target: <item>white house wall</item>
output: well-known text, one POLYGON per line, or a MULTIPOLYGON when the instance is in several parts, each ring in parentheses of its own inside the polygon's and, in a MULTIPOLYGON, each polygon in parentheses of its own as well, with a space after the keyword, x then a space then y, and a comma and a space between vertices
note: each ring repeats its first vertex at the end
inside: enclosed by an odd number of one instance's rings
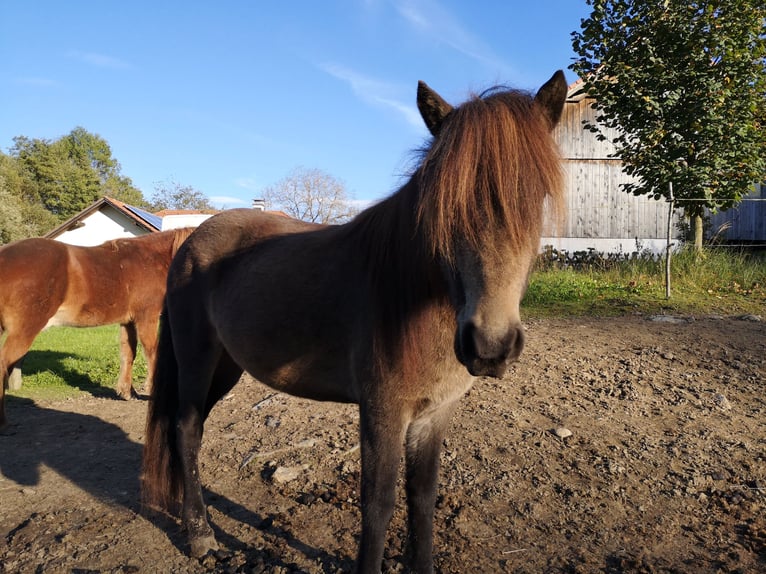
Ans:
POLYGON ((167 215, 162 218, 162 224, 161 231, 176 229, 184 227, 197 227, 204 221, 213 216, 210 214, 179 214, 177 215, 167 215))
POLYGON ((146 230, 139 228, 134 221, 115 209, 109 208, 108 216, 103 210, 96 211, 79 221, 84 225, 77 228, 65 231, 57 236, 55 240, 74 245, 87 246, 98 245, 108 240, 119 238, 128 238, 146 234, 146 230))

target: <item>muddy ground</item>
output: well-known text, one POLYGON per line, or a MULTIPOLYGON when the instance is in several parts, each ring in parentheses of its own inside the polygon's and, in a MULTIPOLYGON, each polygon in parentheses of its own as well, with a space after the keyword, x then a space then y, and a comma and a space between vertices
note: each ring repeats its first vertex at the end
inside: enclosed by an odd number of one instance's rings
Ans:
MULTIPOLYGON (((675 573, 766 572, 766 323, 751 318, 701 318, 672 322, 650 321, 646 316, 614 319, 539 320, 528 323, 528 349, 503 382, 480 378, 462 404, 445 444, 435 527, 435 565, 438 572, 592 573, 645 572, 675 573)), ((359 528, 357 416, 353 407, 313 403, 276 394, 251 380, 244 380, 215 409, 204 434, 201 471, 212 523, 224 550, 201 561, 187 558, 184 536, 174 518, 141 513, 138 479, 146 402, 87 397, 51 403, 12 398, 8 409, 12 427, 0 440, 0 572, 184 572, 350 572, 359 528)), ((402 496, 390 528, 385 571, 399 572, 405 520, 402 496)))

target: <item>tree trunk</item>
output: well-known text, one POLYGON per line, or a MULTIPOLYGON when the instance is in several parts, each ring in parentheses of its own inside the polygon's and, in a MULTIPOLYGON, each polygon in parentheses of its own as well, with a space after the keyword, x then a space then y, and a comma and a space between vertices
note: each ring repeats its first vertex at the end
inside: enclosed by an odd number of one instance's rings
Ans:
POLYGON ((703 245, 703 236, 704 232, 703 227, 703 218, 701 214, 696 214, 691 217, 694 229, 694 250, 698 253, 702 251, 703 245))

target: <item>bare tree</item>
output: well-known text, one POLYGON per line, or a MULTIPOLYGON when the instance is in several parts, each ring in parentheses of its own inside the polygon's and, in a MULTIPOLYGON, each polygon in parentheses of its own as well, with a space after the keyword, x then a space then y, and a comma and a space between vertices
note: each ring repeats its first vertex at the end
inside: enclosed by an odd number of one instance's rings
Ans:
POLYGON ((151 208, 155 211, 170 209, 210 210, 215 209, 205 194, 191 186, 186 185, 182 185, 174 181, 168 182, 159 182, 155 183, 155 191, 151 199, 151 208))
POLYGON ((291 171, 289 175, 275 184, 264 189, 263 196, 269 208, 280 210, 295 218, 312 222, 330 224, 341 223, 353 217, 357 211, 353 206, 345 188, 345 184, 324 171, 314 168, 297 167, 291 171))

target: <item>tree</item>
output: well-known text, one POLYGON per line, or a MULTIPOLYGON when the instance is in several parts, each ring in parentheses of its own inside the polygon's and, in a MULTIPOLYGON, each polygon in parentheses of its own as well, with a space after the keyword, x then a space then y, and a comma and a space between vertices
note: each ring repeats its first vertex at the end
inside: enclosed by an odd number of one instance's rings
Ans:
POLYGON ((41 235, 55 227, 58 221, 54 215, 49 212, 38 202, 26 202, 23 197, 23 191, 25 184, 18 161, 13 157, 0 153, 0 244, 5 244, 25 238, 41 235))
POLYGON ((77 213, 102 196, 111 194, 122 200, 141 205, 144 201, 142 193, 132 185, 130 179, 120 175, 120 163, 113 158, 110 146, 102 137, 88 132, 78 126, 68 134, 54 141, 42 139, 32 139, 22 136, 14 137, 14 145, 10 150, 11 154, 19 163, 24 182, 21 193, 23 199, 29 203, 39 203, 62 221, 77 213))
POLYGON ((200 191, 190 186, 183 186, 175 181, 155 183, 155 192, 152 197, 150 207, 155 211, 170 209, 180 210, 184 209, 197 210, 213 210, 214 208, 207 197, 200 191))
MULTIPOLYGON (((586 90, 595 98, 598 122, 609 128, 617 128, 619 134, 613 141, 626 173, 636 177, 636 182, 624 185, 626 192, 669 199, 669 184, 673 183, 674 195, 694 224, 696 246, 701 249, 703 209, 730 209, 766 175, 766 109, 765 27, 766 7, 762 0, 670 0, 647 2, 640 0, 586 0, 593 13, 581 23, 581 31, 572 33, 574 51, 579 57, 571 67, 584 81, 586 90)), ((597 125, 585 125, 604 138, 597 125)))
POLYGON ((324 171, 314 168, 297 167, 287 176, 272 186, 265 188, 263 194, 265 202, 270 208, 280 210, 295 218, 311 222, 329 224, 341 223, 353 217, 357 211, 351 203, 343 183, 324 171))

